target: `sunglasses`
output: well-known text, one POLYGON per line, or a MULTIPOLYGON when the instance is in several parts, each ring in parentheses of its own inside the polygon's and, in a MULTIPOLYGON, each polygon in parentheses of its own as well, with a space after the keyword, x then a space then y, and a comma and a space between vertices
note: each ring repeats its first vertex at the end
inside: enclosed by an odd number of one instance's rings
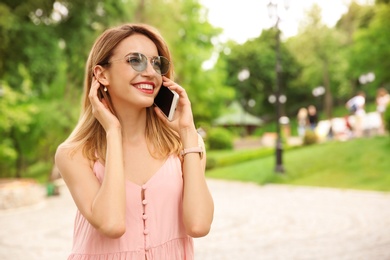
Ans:
MULTIPOLYGON (((138 53, 134 52, 136 53, 131 53, 124 57, 126 62, 130 64, 133 69, 138 72, 142 72, 147 68, 148 62, 148 57, 145 55, 141 53, 138 53)), ((162 56, 152 56, 154 57, 149 57, 150 58, 150 62, 153 68, 157 73, 161 75, 165 75, 168 71, 170 67, 170 61, 166 58, 162 56)), ((114 60, 107 63, 112 63, 116 61, 123 60, 121 59, 117 59, 119 60, 114 60)))

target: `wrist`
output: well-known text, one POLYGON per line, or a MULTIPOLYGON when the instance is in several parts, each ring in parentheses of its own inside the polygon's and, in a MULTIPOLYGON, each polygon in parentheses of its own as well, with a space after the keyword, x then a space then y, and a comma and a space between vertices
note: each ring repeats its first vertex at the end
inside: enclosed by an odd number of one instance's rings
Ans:
POLYGON ((191 128, 181 129, 179 134, 184 148, 194 147, 198 146, 198 134, 195 128, 196 127, 191 128))
POLYGON ((185 155, 192 153, 196 153, 199 154, 201 160, 203 158, 204 150, 204 148, 200 146, 195 146, 197 147, 192 147, 183 149, 180 154, 184 159, 185 155))
POLYGON ((121 127, 113 127, 109 129, 106 132, 106 137, 108 138, 112 136, 120 136, 120 137, 122 136, 121 127))

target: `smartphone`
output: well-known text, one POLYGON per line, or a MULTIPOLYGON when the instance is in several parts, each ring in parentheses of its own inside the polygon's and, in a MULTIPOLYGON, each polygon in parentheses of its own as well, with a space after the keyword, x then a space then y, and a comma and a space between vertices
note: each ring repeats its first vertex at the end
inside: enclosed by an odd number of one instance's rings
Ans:
POLYGON ((159 91, 157 95, 154 100, 154 104, 159 108, 168 119, 170 121, 174 120, 173 119, 177 104, 178 104, 179 96, 176 92, 171 90, 165 86, 161 86, 159 91))

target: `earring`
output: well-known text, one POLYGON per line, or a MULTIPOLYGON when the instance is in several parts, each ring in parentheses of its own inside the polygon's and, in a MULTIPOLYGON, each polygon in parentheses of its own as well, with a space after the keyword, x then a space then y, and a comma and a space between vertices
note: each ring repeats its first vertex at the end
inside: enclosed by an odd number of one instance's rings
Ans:
POLYGON ((104 92, 107 92, 107 87, 104 87, 104 92))

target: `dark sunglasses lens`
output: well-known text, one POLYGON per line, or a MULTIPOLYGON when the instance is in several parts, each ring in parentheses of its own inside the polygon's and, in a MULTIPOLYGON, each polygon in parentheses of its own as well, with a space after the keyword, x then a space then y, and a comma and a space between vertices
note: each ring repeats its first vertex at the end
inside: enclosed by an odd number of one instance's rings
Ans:
POLYGON ((157 73, 161 74, 159 75, 164 75, 168 72, 170 64, 169 60, 166 58, 162 56, 157 56, 159 57, 155 57, 152 61, 153 67, 157 73))
POLYGON ((161 74, 164 75, 167 73, 170 67, 170 63, 168 59, 164 57, 161 57, 161 74))

